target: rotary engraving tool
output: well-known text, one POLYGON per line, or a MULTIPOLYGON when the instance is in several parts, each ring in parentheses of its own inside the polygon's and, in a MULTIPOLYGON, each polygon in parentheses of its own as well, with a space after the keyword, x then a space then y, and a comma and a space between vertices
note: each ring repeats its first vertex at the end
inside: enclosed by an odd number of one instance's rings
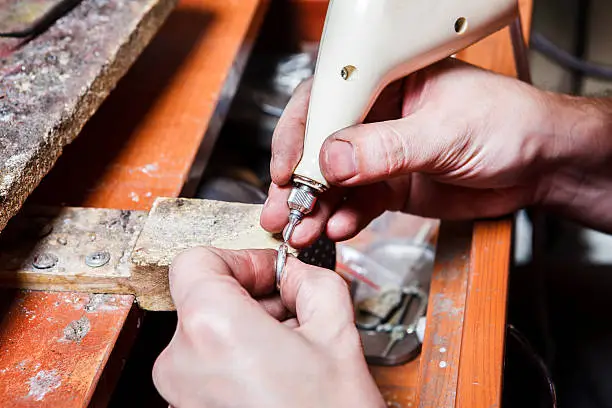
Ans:
MULTIPOLYGON (((319 155, 325 139, 341 129, 361 123, 384 88, 390 83, 452 55, 483 38, 509 25, 518 15, 517 0, 378 0, 330 0, 316 64, 309 104, 302 158, 295 170, 292 179, 293 187, 287 202, 290 210, 288 222, 283 234, 284 246, 288 243, 297 225, 314 210, 318 196, 330 187, 322 174, 319 163, 319 155)), ((283 262, 279 260, 277 270, 283 270, 283 262)))

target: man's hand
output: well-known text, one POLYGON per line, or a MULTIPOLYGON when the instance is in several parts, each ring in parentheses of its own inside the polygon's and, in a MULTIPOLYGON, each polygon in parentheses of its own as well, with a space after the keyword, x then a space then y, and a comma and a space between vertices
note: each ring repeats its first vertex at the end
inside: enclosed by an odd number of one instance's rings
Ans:
MULTIPOLYGON (((605 205, 598 211, 576 197, 582 194, 598 195, 604 187, 610 191, 606 197, 612 203, 612 184, 609 170, 597 177, 596 191, 585 189, 585 177, 598 167, 609 169, 612 139, 605 134, 611 130, 612 108, 604 102, 546 93, 512 78, 501 76, 450 58, 390 86, 378 100, 365 124, 348 128, 331 135, 322 147, 320 163, 324 176, 335 187, 320 198, 318 209, 295 229, 291 244, 300 247, 310 244, 323 232, 336 241, 351 238, 385 210, 402 211, 428 217, 447 219, 468 219, 499 216, 533 204, 552 205, 586 221, 602 222, 605 205)), ((301 156, 311 82, 306 82, 297 89, 278 124, 273 138, 271 171, 273 182, 261 219, 262 227, 277 233, 286 225, 288 211, 286 201, 290 189, 289 180, 301 156)), ((604 221, 612 228, 612 216, 608 215, 604 221)))
POLYGON ((351 301, 344 281, 333 272, 304 264, 290 256, 281 286, 282 297, 272 295, 275 285, 274 266, 276 251, 231 251, 198 248, 184 253, 175 260, 170 271, 170 289, 178 315, 178 326, 172 341, 156 361, 153 373, 154 382, 161 395, 175 408, 204 407, 297 407, 381 407, 385 406, 369 372, 363 356, 358 333, 355 326, 351 301))

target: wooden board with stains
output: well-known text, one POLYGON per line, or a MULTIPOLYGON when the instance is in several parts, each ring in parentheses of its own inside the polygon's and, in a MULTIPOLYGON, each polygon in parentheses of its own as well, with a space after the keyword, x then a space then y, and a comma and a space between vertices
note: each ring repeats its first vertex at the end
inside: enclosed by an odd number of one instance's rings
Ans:
MULTIPOLYGON (((64 147, 71 142, 155 34, 175 5, 176 0, 108 0, 102 1, 85 0, 38 37, 14 44, 14 39, 0 39, 0 44, 10 43, 11 47, 0 54, 0 213, 0 231, 17 211, 59 157, 64 147)), ((17 8, 27 15, 28 8, 37 8, 41 2, 24 1, 18 4, 14 2, 0 2, 0 13, 17 8)), ((7 24, 8 29, 17 28, 7 24)))
MULTIPOLYGON (((225 1, 209 0, 181 0, 164 25, 128 73, 73 143, 65 148, 57 164, 29 201, 52 205, 94 206, 104 208, 148 210, 156 195, 176 196, 184 186, 203 139, 210 137, 209 124, 222 119, 237 79, 266 9, 267 2, 260 0, 225 1)), ((20 338, 19 342, 3 341, 0 345, 1 356, 8 356, 0 370, 6 369, 0 380, 6 385, 28 379, 37 373, 33 371, 26 377, 11 368, 23 360, 20 356, 31 354, 33 365, 56 370, 62 384, 49 390, 39 402, 22 398, 30 392, 26 384, 20 392, 8 387, 0 388, 1 406, 22 406, 57 407, 57 401, 63 401, 62 407, 86 407, 92 400, 104 407, 126 353, 113 356, 118 351, 127 350, 138 324, 132 304, 133 296, 120 296, 116 309, 87 315, 91 329, 81 343, 64 343, 60 349, 51 347, 69 323, 82 317, 78 314, 63 315, 56 308, 57 296, 63 299, 71 294, 57 294, 46 292, 2 292, 2 296, 37 305, 36 319, 49 322, 32 336, 22 334, 30 317, 20 307, 20 301, 9 303, 2 318, 2 339, 20 338), (94 394, 100 378, 104 378, 102 391, 94 394), (87 370, 72 368, 77 364, 87 370), (133 335, 119 337, 120 332, 133 335), (112 349, 111 360, 106 364, 112 349)))
POLYGON ((132 296, 95 295, 72 293, 40 293, 34 296, 29 292, 3 292, 3 318, 0 324, 0 391, 3 407, 28 407, 37 406, 60 407, 83 407, 93 391, 92 384, 100 375, 100 369, 108 359, 132 304, 132 296))
MULTIPOLYGON (((170 294, 168 278, 168 269, 174 258, 181 252, 193 247, 206 246, 227 249, 277 249, 282 242, 281 236, 267 232, 260 226, 259 219, 263 206, 259 204, 248 204, 199 199, 169 198, 157 198, 149 212, 124 210, 63 207, 27 207, 9 223, 0 238, 0 286, 27 289, 134 295, 140 308, 151 311, 175 311, 170 294)), ((321 261, 326 255, 331 269, 336 252, 319 249, 314 261, 321 261)), ((290 253, 302 260, 300 251, 291 249, 290 253)))

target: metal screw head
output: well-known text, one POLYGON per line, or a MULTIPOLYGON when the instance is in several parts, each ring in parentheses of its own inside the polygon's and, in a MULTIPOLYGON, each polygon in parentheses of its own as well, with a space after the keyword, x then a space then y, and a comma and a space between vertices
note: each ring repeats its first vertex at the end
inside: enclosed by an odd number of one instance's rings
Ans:
POLYGON ((351 76, 355 73, 357 69, 355 66, 351 65, 348 65, 342 68, 340 73, 343 80, 349 80, 351 76))
POLYGON ((88 254, 85 259, 85 263, 90 267, 95 268, 100 267, 106 265, 109 261, 111 256, 109 252, 105 251, 99 251, 92 253, 88 254))
POLYGON ((40 253, 34 257, 33 266, 38 269, 48 269, 53 267, 57 264, 58 260, 57 256, 50 253, 40 253))
POLYGON ((341 77, 345 80, 347 80, 349 76, 349 72, 347 68, 345 66, 341 71, 341 77))

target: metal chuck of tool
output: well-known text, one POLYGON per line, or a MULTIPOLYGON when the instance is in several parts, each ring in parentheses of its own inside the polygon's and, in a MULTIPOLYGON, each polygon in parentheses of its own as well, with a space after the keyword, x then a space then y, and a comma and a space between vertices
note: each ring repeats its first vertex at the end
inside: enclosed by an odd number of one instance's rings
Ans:
POLYGON ((288 223, 283 232, 283 241, 278 250, 276 265, 276 276, 277 288, 280 289, 280 285, 284 272, 287 257, 289 242, 297 225, 301 222, 304 217, 312 212, 316 204, 318 195, 320 191, 308 185, 296 181, 291 191, 287 202, 289 209, 288 223))

